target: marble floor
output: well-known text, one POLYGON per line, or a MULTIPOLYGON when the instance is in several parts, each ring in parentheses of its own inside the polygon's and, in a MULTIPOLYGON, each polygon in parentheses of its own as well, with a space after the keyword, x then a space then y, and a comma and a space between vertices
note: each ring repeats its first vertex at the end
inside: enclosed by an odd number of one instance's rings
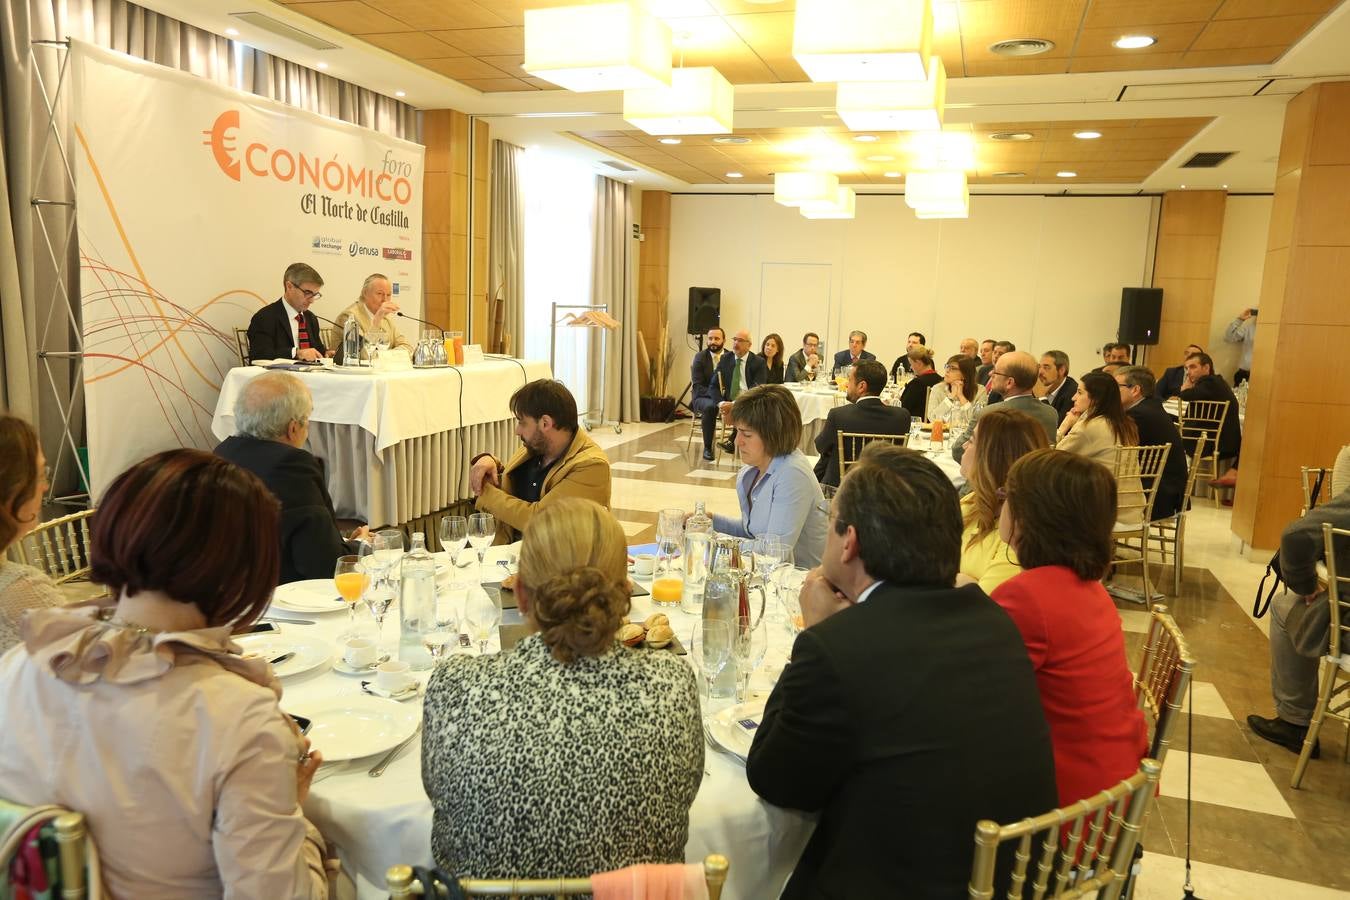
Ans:
MULTIPOLYGON (((1166 599, 1198 660, 1193 695, 1194 715, 1180 722, 1165 767, 1158 798, 1144 831, 1145 861, 1136 897, 1167 900, 1181 897, 1188 830, 1195 895, 1201 898, 1350 898, 1350 765, 1341 761, 1347 735, 1336 727, 1323 732, 1321 759, 1311 762, 1300 791, 1288 787, 1296 756, 1251 734, 1244 723, 1248 712, 1271 716, 1266 621, 1251 617, 1251 601, 1270 554, 1245 549, 1230 532, 1230 510, 1199 500, 1187 517, 1182 594, 1166 599), (1188 767, 1190 780, 1189 823, 1187 795, 1188 767)), ((669 425, 627 424, 619 434, 607 427, 591 433, 609 455, 614 468, 612 507, 633 542, 652 539, 658 509, 674 506, 690 509, 697 500, 706 501, 709 511, 737 515, 734 481, 738 466, 727 458, 717 465, 701 461, 699 438, 690 443, 690 423, 685 419, 669 425)), ((1138 659, 1148 618, 1139 606, 1118 603, 1130 659, 1138 659)), ((1170 589, 1172 571, 1157 569, 1154 578, 1170 589)))

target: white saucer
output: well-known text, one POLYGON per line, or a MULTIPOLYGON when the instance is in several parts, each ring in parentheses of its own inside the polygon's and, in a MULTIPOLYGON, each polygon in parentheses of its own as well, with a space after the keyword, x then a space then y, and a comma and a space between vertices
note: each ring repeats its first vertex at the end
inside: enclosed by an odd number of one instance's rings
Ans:
POLYGON ((373 675, 379 665, 384 662, 389 661, 392 657, 388 654, 384 654, 373 663, 367 666, 361 667, 353 667, 346 663, 345 659, 336 656, 333 661, 333 670, 342 674, 358 676, 367 675, 373 675))
POLYGON ((363 691, 377 697, 399 701, 405 701, 417 697, 420 693, 421 687, 420 683, 414 681, 403 691, 391 694, 386 692, 375 685, 374 681, 361 681, 363 691))

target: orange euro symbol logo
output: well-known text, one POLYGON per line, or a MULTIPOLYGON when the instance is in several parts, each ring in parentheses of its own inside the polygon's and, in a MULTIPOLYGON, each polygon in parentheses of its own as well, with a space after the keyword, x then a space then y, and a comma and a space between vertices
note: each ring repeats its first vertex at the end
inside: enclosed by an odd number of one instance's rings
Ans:
POLYGON ((234 157, 235 134, 240 124, 240 113, 236 108, 224 112, 217 117, 211 129, 201 132, 209 138, 203 144, 210 147, 215 161, 226 175, 237 182, 241 180, 240 161, 234 157))

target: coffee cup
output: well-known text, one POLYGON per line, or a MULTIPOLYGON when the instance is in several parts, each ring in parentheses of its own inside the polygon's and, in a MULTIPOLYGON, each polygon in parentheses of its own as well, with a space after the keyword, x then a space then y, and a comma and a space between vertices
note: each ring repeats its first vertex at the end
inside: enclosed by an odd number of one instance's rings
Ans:
POLYGON ((386 694, 394 695, 404 692, 412 685, 413 681, 410 665, 407 661, 399 660, 388 660, 377 667, 375 677, 375 687, 386 694))
POLYGON ((634 574, 640 577, 649 577, 654 573, 656 558, 654 554, 640 554, 635 556, 634 567, 634 574))
POLYGON ((377 660, 378 652, 375 641, 369 638, 354 637, 345 641, 343 645, 343 660, 351 668, 362 668, 370 666, 377 660))

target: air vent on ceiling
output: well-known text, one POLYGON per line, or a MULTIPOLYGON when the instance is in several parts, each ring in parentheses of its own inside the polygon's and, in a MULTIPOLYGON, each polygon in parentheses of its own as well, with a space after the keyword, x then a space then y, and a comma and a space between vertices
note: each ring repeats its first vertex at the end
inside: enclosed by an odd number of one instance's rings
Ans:
POLYGON ((1000 41, 990 45, 989 51, 998 55, 1014 57, 1022 57, 1038 55, 1047 52, 1055 47, 1055 43, 1047 39, 1029 38, 1027 39, 1015 39, 1000 41))
POLYGON ((617 170, 625 172, 631 172, 638 171, 636 167, 627 164, 617 160, 608 159, 600 161, 600 164, 611 168, 617 170))
POLYGON ((1213 168, 1218 166, 1234 155, 1236 151, 1226 152, 1202 152, 1194 154, 1190 159, 1181 164, 1181 168, 1213 168))
POLYGON ((316 50, 327 50, 340 49, 339 45, 334 44, 324 39, 294 27, 279 20, 257 12, 246 11, 233 13, 229 15, 255 28, 260 29, 316 50))

